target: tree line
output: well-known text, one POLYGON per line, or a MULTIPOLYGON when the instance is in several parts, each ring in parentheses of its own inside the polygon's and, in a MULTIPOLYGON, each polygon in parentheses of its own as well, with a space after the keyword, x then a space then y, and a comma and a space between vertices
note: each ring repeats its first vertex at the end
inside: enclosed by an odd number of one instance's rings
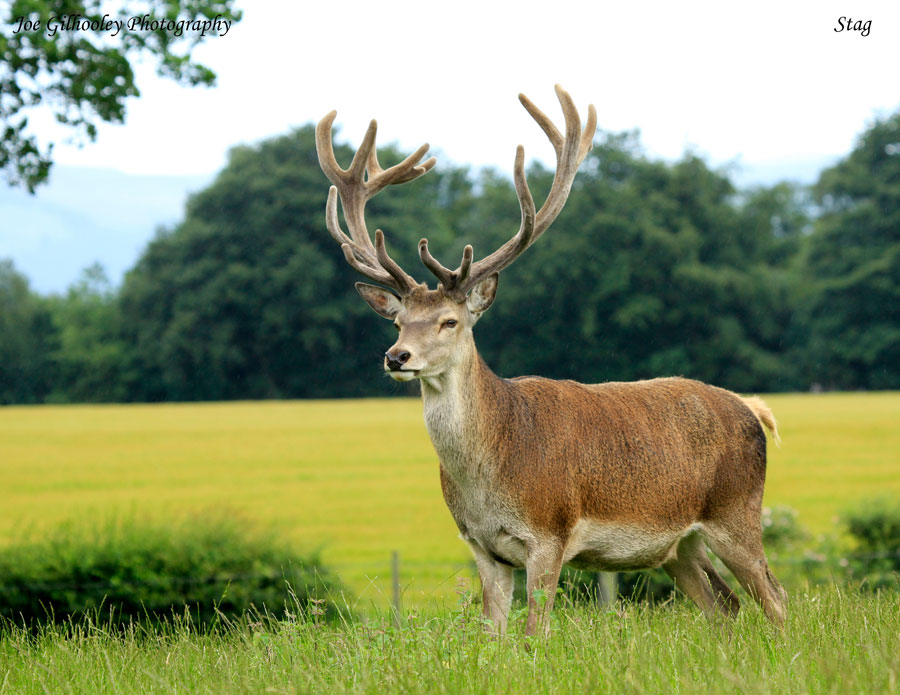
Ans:
MULTIPOLYGON (((690 152, 672 164, 646 156, 635 133, 601 134, 577 177, 566 207, 547 234, 502 275, 497 301, 476 329, 478 349, 499 376, 533 374, 591 382, 680 374, 744 392, 825 389, 900 389, 900 113, 873 123, 859 138, 853 150, 809 187, 788 183, 738 190, 729 176, 690 152)), ((0 403, 198 400, 369 396, 416 392, 381 377, 381 354, 393 341, 393 328, 368 310, 352 287, 358 278, 324 228, 324 206, 328 183, 318 166, 312 125, 259 144, 235 148, 212 185, 189 198, 182 223, 158 231, 119 287, 113 287, 100 267, 93 266, 63 296, 36 294, 10 261, 0 262, 0 403)), ((418 181, 386 191, 368 204, 369 229, 384 228, 390 253, 419 280, 430 278, 417 256, 416 241, 426 235, 437 258, 455 262, 466 243, 474 244, 476 259, 494 250, 517 230, 520 211, 511 181, 496 172, 443 164, 418 181)), ((538 203, 549 188, 553 173, 534 163, 528 177, 538 203)), ((346 164, 353 154, 349 147, 337 146, 337 157, 346 164)), ((381 159, 394 164, 402 154, 388 147, 381 159)))

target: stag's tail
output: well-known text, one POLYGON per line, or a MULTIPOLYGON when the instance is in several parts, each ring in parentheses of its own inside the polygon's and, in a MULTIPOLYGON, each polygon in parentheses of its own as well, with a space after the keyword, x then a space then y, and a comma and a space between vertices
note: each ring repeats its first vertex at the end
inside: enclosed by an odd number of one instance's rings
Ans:
POLYGON ((777 430, 777 424, 772 411, 760 397, 756 396, 750 397, 742 397, 743 402, 748 406, 763 426, 769 429, 773 436, 776 445, 780 445, 780 437, 777 430))

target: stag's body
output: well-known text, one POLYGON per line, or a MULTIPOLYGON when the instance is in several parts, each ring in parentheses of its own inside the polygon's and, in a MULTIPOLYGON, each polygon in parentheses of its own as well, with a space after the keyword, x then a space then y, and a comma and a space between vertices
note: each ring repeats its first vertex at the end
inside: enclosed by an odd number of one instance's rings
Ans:
POLYGON ((436 291, 416 282, 389 258, 379 230, 373 247, 363 221, 364 202, 386 185, 411 180, 431 169, 433 159, 417 165, 428 146, 385 172, 378 164, 374 148, 374 122, 348 171, 339 168, 330 149, 331 113, 317 128, 320 163, 339 190, 351 236, 344 235, 337 222, 335 187, 329 195, 327 224, 349 264, 367 276, 395 289, 396 294, 372 285, 356 285, 362 296, 380 315, 393 320, 401 335, 386 354, 385 369, 396 380, 420 379, 426 425, 440 460, 442 493, 463 537, 474 553, 482 582, 484 611, 498 629, 504 631, 511 602, 514 566, 526 568, 529 611, 526 634, 546 628, 562 564, 597 570, 639 569, 662 566, 707 614, 736 612, 740 602, 711 565, 704 542, 718 555, 776 624, 783 622, 783 591, 769 570, 762 547, 760 516, 766 465, 765 426, 776 431, 771 411, 758 399, 746 399, 723 389, 681 378, 590 385, 528 376, 510 380, 496 377, 477 354, 471 329, 495 297, 498 274, 546 230, 563 205, 579 163, 589 150, 596 119, 592 107, 584 133, 570 97, 557 88, 566 118, 565 138, 527 99, 519 97, 553 143, 558 159, 557 175, 546 202, 537 213, 525 180, 522 149, 516 153, 515 182, 523 217, 519 233, 487 258, 472 264, 472 248, 467 246, 459 269, 450 272, 431 257, 424 239, 418 245, 423 262, 441 281, 436 291))
POLYGON ((563 563, 581 569, 615 571, 664 567, 705 612, 736 612, 739 601, 715 571, 698 541, 704 538, 762 604, 775 623, 783 619, 780 590, 764 563, 759 527, 766 466, 766 441, 760 418, 772 418, 765 406, 722 389, 679 377, 624 383, 585 384, 534 377, 499 379, 481 359, 472 340, 466 340, 452 367, 438 377, 421 378, 425 423, 440 460, 442 493, 464 540, 474 553, 482 580, 485 614, 502 630, 506 625, 512 592, 512 568, 526 568, 529 597, 538 589, 545 589, 546 604, 534 603, 527 630, 532 633, 552 604, 552 595, 563 563))
POLYGON ((521 568, 527 565, 529 544, 556 544, 560 562, 591 570, 629 570, 660 566, 674 557, 677 544, 685 535, 736 516, 745 517, 747 502, 761 502, 765 471, 765 439, 755 415, 733 394, 695 381, 675 378, 639 382, 590 385, 536 378, 502 381, 482 366, 478 391, 464 395, 424 389, 426 425, 440 459, 444 496, 465 539, 495 562, 521 568), (756 490, 757 500, 747 500, 746 489, 756 490), (730 509, 737 500, 741 509, 730 509))

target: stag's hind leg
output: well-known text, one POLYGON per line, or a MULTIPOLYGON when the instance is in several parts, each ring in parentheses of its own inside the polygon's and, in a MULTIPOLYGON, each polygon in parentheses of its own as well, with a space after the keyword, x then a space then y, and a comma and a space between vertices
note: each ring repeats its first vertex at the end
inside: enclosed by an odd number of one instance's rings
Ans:
POLYGON ((737 523, 722 524, 710 523, 705 524, 705 534, 712 550, 719 557, 749 594, 760 604, 769 620, 778 626, 782 626, 785 619, 784 601, 786 593, 770 570, 763 550, 761 524, 756 516, 749 524, 743 519, 744 525, 737 523))
POLYGON ((697 533, 692 533, 682 539, 677 548, 676 557, 662 566, 674 581, 677 587, 695 602, 707 616, 711 618, 720 613, 730 616, 736 615, 740 606, 740 601, 716 571, 707 557, 703 540, 697 533))

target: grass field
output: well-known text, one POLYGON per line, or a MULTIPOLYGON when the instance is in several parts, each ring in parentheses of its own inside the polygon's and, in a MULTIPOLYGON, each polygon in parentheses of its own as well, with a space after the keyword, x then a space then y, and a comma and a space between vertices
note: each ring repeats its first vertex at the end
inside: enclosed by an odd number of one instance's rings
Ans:
MULTIPOLYGON (((0 409, 0 542, 9 542, 66 519, 100 517, 121 513, 159 517, 226 508, 251 520, 274 524, 301 549, 321 548, 325 562, 335 567, 363 602, 385 603, 391 550, 400 551, 407 605, 441 604, 452 596, 458 574, 469 577, 467 552, 440 495, 437 460, 425 431, 419 399, 104 406, 10 407, 0 409)), ((857 500, 876 495, 900 494, 900 393, 781 395, 766 398, 778 417, 783 443, 780 449, 771 445, 766 503, 790 505, 799 511, 801 522, 816 531, 831 531, 836 514, 857 500)))
MULTIPOLYGON (((0 626, 0 694, 83 693, 93 695, 120 693, 381 693, 396 692, 432 695, 474 693, 616 694, 671 693, 676 695, 751 694, 865 695, 897 693, 900 673, 900 604, 891 592, 869 595, 830 588, 812 595, 794 597, 783 633, 766 623, 757 610, 742 611, 735 622, 709 624, 686 600, 655 608, 619 604, 604 613, 595 607, 562 606, 555 610, 555 630, 549 639, 534 641, 529 650, 519 633, 495 640, 484 634, 473 610, 411 618, 398 628, 379 620, 325 626, 303 620, 251 620, 205 634, 179 628, 118 634, 96 625, 76 628, 49 627, 35 635, 10 626, 0 626)), ((511 625, 520 631, 521 618, 511 625)))

